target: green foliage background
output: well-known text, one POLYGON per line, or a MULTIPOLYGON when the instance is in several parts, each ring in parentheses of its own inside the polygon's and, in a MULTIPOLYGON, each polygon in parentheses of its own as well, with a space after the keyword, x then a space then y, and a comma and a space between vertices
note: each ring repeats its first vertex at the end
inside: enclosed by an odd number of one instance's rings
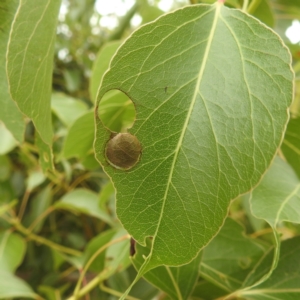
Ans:
MULTIPOLYGON (((94 109, 100 83, 116 50, 134 30, 164 14, 159 7, 160 1, 137 0, 121 14, 114 12, 106 16, 96 9, 94 0, 33 1, 1 0, 0 5, 0 265, 0 299, 118 299, 130 285, 152 247, 152 239, 147 239, 145 247, 134 243, 117 218, 114 186, 95 158, 93 143, 95 134, 94 109), (109 17, 117 23, 113 29, 100 25, 109 17), (133 246, 138 253, 130 260, 130 250, 133 246), (140 25, 133 25, 133 20, 140 20, 140 25)), ((248 2, 248 13, 275 30, 290 50, 293 61, 295 98, 290 110, 290 118, 283 142, 272 165, 253 192, 239 197, 230 204, 229 215, 220 231, 194 260, 182 266, 160 266, 147 273, 132 288, 129 299, 271 299, 298 299, 300 295, 300 258, 299 254, 300 192, 300 43, 292 44, 284 34, 294 19, 300 20, 300 5, 298 0, 254 0, 250 1, 228 0, 226 6, 242 10, 248 2)), ((124 93, 114 90, 104 94, 97 111, 103 123, 112 131, 123 132, 134 123, 136 111, 131 100, 124 93)), ((216 1, 178 1, 173 1, 170 11, 192 4, 203 3, 211 4, 216 1)), ((162 94, 171 94, 175 91, 170 86, 161 90, 162 94)), ((125 217, 129 225, 136 218, 133 214, 125 217)))

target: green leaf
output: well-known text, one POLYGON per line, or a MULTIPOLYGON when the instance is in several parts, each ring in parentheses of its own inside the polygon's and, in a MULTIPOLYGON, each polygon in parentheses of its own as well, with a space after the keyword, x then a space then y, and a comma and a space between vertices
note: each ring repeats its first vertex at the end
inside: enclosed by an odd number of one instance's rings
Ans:
MULTIPOLYGON (((270 164, 280 144, 288 117, 287 110, 293 98, 293 74, 290 66, 291 56, 279 37, 257 20, 238 10, 230 10, 218 2, 213 5, 199 5, 189 6, 166 15, 138 29, 119 49, 103 79, 99 92, 98 103, 106 92, 118 88, 129 96, 136 108, 136 120, 129 132, 138 139, 142 147, 142 152, 136 165, 130 169, 114 168, 106 159, 106 145, 112 136, 96 114, 96 137, 95 146, 97 158, 112 179, 117 195, 117 214, 123 225, 139 244, 145 245, 146 236, 153 236, 153 248, 140 274, 159 265, 180 265, 188 262, 216 235, 226 216, 230 201, 253 187, 259 180, 270 164)), ((119 149, 127 146, 125 142, 119 149)))
POLYGON ((299 117, 297 118, 293 118, 289 121, 285 135, 285 137, 282 145, 281 148, 284 155, 287 160, 297 174, 300 179, 300 129, 299 131, 300 125, 300 119, 299 117))
POLYGON ((51 102, 51 106, 53 111, 62 122, 68 127, 70 127, 74 122, 77 119, 85 113, 86 113, 87 109, 88 108, 86 104, 81 101, 78 100, 61 93, 54 93, 52 96, 51 102))
POLYGON ((0 120, 4 123, 7 128, 13 135, 18 142, 22 142, 25 128, 25 125, 22 114, 18 108, 16 104, 11 98, 9 93, 8 82, 6 72, 5 65, 7 46, 11 24, 18 6, 19 0, 1 0, 0 15, 0 67, 0 91, 1 95, 0 100, 0 120))
POLYGON ((27 190, 30 191, 31 191, 44 182, 46 178, 42 172, 40 171, 42 170, 34 170, 30 172, 27 179, 27 190))
POLYGON ((100 50, 97 55, 97 57, 93 64, 92 74, 91 76, 89 90, 92 101, 95 102, 99 85, 106 70, 108 69, 111 59, 122 42, 120 41, 113 41, 115 42, 110 42, 104 45, 100 50))
POLYGON ((241 225, 230 218, 227 218, 224 225, 218 234, 203 251, 203 255, 200 272, 201 276, 209 282, 218 286, 229 293, 243 287, 247 283, 248 277, 251 273, 253 269, 259 261, 267 252, 270 247, 246 236, 244 232, 244 228, 241 225))
MULTIPOLYGON (((109 270, 109 273, 107 273, 107 277, 116 272, 119 272, 127 268, 131 263, 129 253, 130 255, 130 243, 129 239, 125 239, 125 240, 119 242, 112 245, 107 248, 105 256, 105 269, 109 270)), ((113 236, 112 241, 122 237, 122 236, 127 235, 128 235, 126 231, 122 228, 113 236)))
POLYGON ((222 289, 218 286, 213 284, 210 282, 204 280, 200 280, 195 287, 195 288, 192 295, 192 300, 214 300, 219 298, 222 299, 221 296, 224 296, 228 293, 222 289))
POLYGON ((107 92, 100 103, 98 110, 100 118, 104 125, 110 130, 117 132, 123 131, 132 126, 135 118, 135 110, 132 101, 128 97, 128 96, 121 92, 116 90, 107 92))
POLYGON ((300 203, 299 199, 300 195, 300 183, 298 178, 294 171, 288 164, 278 157, 277 156, 271 167, 267 172, 260 183, 252 192, 250 201, 253 214, 257 217, 266 220, 274 229, 280 222, 284 221, 300 223, 300 203))
POLYGON ((106 204, 111 196, 115 193, 115 191, 112 183, 110 180, 107 184, 103 185, 99 195, 99 205, 104 211, 106 208, 106 204))
MULTIPOLYGON (((110 230, 107 230, 93 238, 88 244, 84 252, 83 257, 83 264, 85 265, 88 261, 94 254, 97 251, 106 244, 111 241, 116 232, 115 228, 110 230)), ((98 255, 89 268, 91 271, 95 272, 99 272, 103 271, 105 264, 106 251, 104 251, 98 255)))
POLYGON ((9 160, 7 156, 5 155, 1 155, 0 158, 0 181, 5 181, 10 177, 11 169, 11 165, 9 160))
POLYGON ((8 43, 7 62, 7 69, 10 93, 12 97, 16 102, 21 111, 31 119, 44 142, 48 145, 52 145, 52 134, 50 102, 52 83, 52 77, 54 46, 56 33, 57 18, 61 1, 59 0, 39 0, 35 1, 26 0, 20 1, 12 25, 8 43))
POLYGON ((63 148, 63 156, 66 158, 74 157, 83 158, 87 156, 92 150, 93 146, 94 134, 94 119, 93 121, 94 113, 92 112, 87 112, 82 116, 77 119, 70 128, 65 140, 63 148))
POLYGON ((14 149, 18 144, 18 143, 10 131, 6 128, 2 122, 0 122, 0 141, 1 139, 0 148, 0 155, 2 155, 7 153, 14 149))
MULTIPOLYGON (((25 215, 24 222, 25 226, 29 227, 32 223, 33 222, 48 209, 51 204, 52 200, 52 191, 50 186, 48 185, 40 191, 37 194, 30 202, 30 208, 29 212, 25 215)), ((45 221, 45 218, 42 218, 33 229, 33 232, 39 232, 42 228, 43 225, 45 221)))
MULTIPOLYGON (((256 287, 241 293, 236 294, 244 299, 251 300, 263 300, 276 299, 285 300, 300 299, 300 290, 299 286, 300 278, 300 258, 299 254, 300 248, 300 237, 297 237, 283 241, 281 246, 280 253, 280 257, 278 265, 269 279, 260 285, 256 286, 256 287)), ((271 252, 266 261, 272 259, 272 255, 271 252)))
MULTIPOLYGON (((202 253, 200 252, 197 257, 187 264, 179 267, 175 267, 161 266, 151 270, 144 275, 144 278, 167 294, 173 299, 189 299, 190 294, 191 294, 198 279, 199 273, 199 269, 202 253)), ((143 247, 138 244, 135 245, 136 249, 136 253, 132 259, 134 266, 139 270, 144 262, 144 258, 149 255, 151 244, 148 239, 148 248, 143 247)))
POLYGON ((278 262, 279 256, 280 241, 279 236, 277 233, 277 228, 280 222, 285 221, 297 223, 300 223, 300 203, 299 199, 300 191, 300 183, 298 178, 294 171, 288 164, 278 157, 276 157, 272 165, 263 178, 259 185, 251 192, 250 200, 251 210, 255 217, 263 219, 269 223, 273 230, 275 239, 275 245, 273 257, 273 261, 269 270, 263 269, 263 271, 261 266, 253 273, 256 280, 255 284, 253 278, 249 278, 249 281, 255 286, 259 283, 263 282, 270 277, 278 262), (260 279, 258 281, 258 274, 261 274, 260 279))
POLYGON ((250 11, 247 11, 252 14, 254 16, 259 19, 267 25, 271 27, 273 27, 275 23, 274 16, 272 9, 270 5, 270 1, 268 0, 261 0, 259 1, 252 1, 253 4, 255 2, 259 4, 250 11))
POLYGON ((0 270, 0 297, 1 299, 14 298, 20 297, 21 298, 32 298, 36 299, 38 297, 37 296, 26 282, 18 278, 9 272, 8 272, 4 270, 0 270))
POLYGON ((24 239, 22 238, 17 234, 13 233, 9 230, 5 231, 0 232, 0 271, 14 272, 15 270, 20 264, 23 260, 26 248, 26 245, 24 239))
POLYGON ((98 195, 90 190, 82 189, 76 189, 64 195, 59 201, 54 204, 54 207, 61 209, 64 209, 81 213, 87 214, 94 217, 98 218, 109 224, 113 224, 113 222, 108 214, 99 207, 98 202, 98 195))

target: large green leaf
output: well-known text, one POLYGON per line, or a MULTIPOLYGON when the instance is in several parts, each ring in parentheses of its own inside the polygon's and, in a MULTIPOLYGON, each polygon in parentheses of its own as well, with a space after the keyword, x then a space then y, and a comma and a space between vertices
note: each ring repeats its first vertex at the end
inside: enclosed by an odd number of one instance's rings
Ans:
POLYGON ((11 23, 12 23, 19 1, 17 0, 1 0, 0 15, 0 78, 0 91, 1 95, 0 100, 0 119, 19 142, 23 142, 23 137, 25 126, 22 114, 21 113, 11 98, 9 92, 5 66, 6 53, 11 23))
POLYGON ((114 137, 108 146, 109 162, 105 154, 107 142, 114 136, 102 123, 96 114, 96 138, 95 145, 97 158, 113 181, 117 194, 117 213, 126 230, 141 244, 145 245, 146 236, 153 236, 153 247, 140 274, 159 265, 180 265, 188 262, 214 237, 224 222, 230 201, 248 190, 256 184, 270 164, 282 139, 288 116, 287 109, 291 102, 293 94, 293 74, 290 67, 291 56, 278 36, 255 19, 240 11, 228 9, 219 2, 213 5, 201 5, 189 6, 166 15, 136 31, 119 49, 111 63, 109 71, 105 74, 99 92, 98 103, 106 92, 112 89, 119 89, 129 96, 136 108, 136 120, 129 132, 137 138, 126 135, 114 137), (125 161, 115 159, 114 154, 125 152, 125 161), (141 154, 138 159, 140 146, 141 154))
POLYGON ((13 21, 8 43, 7 62, 7 69, 10 92, 12 97, 16 102, 21 111, 31 119, 44 142, 49 145, 52 143, 52 134, 50 101, 52 85, 52 77, 54 46, 55 41, 57 17, 61 1, 59 0, 37 0, 35 1, 25 0, 20 2, 13 21))

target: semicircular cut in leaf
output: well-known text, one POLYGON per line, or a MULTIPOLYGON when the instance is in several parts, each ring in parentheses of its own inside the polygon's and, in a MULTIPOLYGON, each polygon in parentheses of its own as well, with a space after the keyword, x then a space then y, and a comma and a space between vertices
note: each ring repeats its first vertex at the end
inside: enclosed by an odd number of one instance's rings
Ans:
POLYGON ((95 146, 97 158, 113 181, 116 191, 118 216, 125 228, 139 244, 145 245, 145 237, 153 236, 153 244, 144 271, 163 264, 173 266, 187 263, 217 234, 225 219, 230 201, 254 186, 268 167, 282 139, 288 116, 287 109, 291 102, 293 91, 293 74, 290 67, 291 58, 287 49, 276 34, 257 20, 238 10, 228 9, 218 2, 213 5, 201 5, 189 6, 166 15, 134 32, 120 48, 111 62, 109 71, 104 76, 98 97, 98 104, 104 94, 111 89, 119 89, 129 96, 136 108, 136 120, 129 133, 137 137, 142 146, 140 161, 130 170, 119 170, 110 165, 105 158, 105 147, 112 135, 96 114, 96 139, 95 146))
POLYGON ((46 144, 51 145, 53 135, 51 121, 51 112, 50 103, 52 79, 53 59, 57 19, 61 1, 59 0, 41 0, 33 1, 25 0, 20 2, 12 24, 6 57, 7 61, 7 70, 10 93, 13 99, 17 104, 20 110, 32 120, 41 137, 46 144))

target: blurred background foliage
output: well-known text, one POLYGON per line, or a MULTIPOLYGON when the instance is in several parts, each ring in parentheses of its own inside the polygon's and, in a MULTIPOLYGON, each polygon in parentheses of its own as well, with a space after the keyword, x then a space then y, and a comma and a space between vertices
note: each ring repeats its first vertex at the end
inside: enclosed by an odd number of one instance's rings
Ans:
MULTIPOLYGON (((129 239, 116 218, 114 188, 94 157, 93 149, 94 129, 93 109, 98 87, 113 55, 124 39, 140 26, 155 19, 164 13, 189 4, 212 3, 216 1, 156 0, 62 0, 58 21, 54 61, 52 106, 54 139, 53 144, 55 171, 43 172, 39 163, 34 128, 31 122, 27 122, 24 142, 19 144, 1 122, 0 125, 0 278, 8 278, 11 284, 0 281, 0 298, 64 299, 71 295, 80 281, 87 290, 83 299, 117 299, 118 293, 124 291, 135 275, 135 271, 129 259, 129 239), (94 260, 88 260, 100 249, 102 253, 94 260), (86 271, 84 267, 88 261, 92 262, 86 271)), ((295 86, 295 100, 291 108, 291 118, 280 154, 286 158, 300 179, 300 2, 296 0, 252 0, 248 12, 278 32, 291 51, 296 75, 295 86)), ((98 112, 106 126, 117 132, 125 131, 134 122, 135 112, 131 101, 124 94, 113 90, 102 99, 98 112)), ((264 222, 253 218, 246 203, 240 199, 232 204, 230 216, 244 225, 248 233, 260 237, 263 243, 270 243, 271 231, 264 222)), ((140 280, 130 294, 139 299, 171 299, 165 294, 144 280, 140 280)), ((206 297, 220 296, 224 292, 205 279, 200 278, 194 294, 196 300, 201 293, 206 297)), ((289 224, 281 228, 282 234, 289 238, 300 232, 299 226, 289 224)), ((228 0, 225 5, 235 8, 242 8, 243 0, 228 0)))

